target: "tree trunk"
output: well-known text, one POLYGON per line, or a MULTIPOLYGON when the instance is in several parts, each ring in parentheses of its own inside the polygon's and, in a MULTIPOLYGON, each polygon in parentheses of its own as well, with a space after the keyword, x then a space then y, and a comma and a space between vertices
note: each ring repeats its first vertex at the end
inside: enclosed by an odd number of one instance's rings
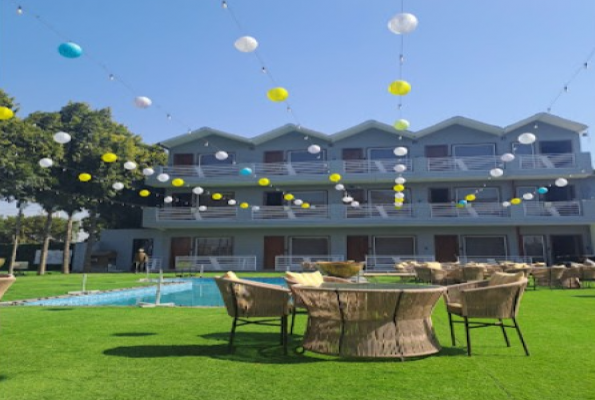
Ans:
POLYGON ((69 274, 70 268, 70 249, 72 238, 73 221, 73 217, 74 213, 68 213, 67 227, 65 241, 63 252, 62 273, 65 274, 69 274))
POLYGON ((95 244, 96 238, 97 216, 97 212, 94 206, 89 212, 90 223, 89 228, 89 234, 86 247, 84 261, 84 272, 91 272, 91 256, 93 248, 95 244))
POLYGON ((19 240, 21 232, 23 213, 24 215, 25 202, 18 201, 18 212, 16 220, 15 229, 15 233, 14 237, 12 250, 11 257, 8 270, 9 274, 14 274, 14 267, 16 263, 17 252, 19 244, 19 240))
POLYGON ((39 275, 44 275, 46 271, 48 253, 50 240, 51 240, 51 230, 53 215, 51 211, 47 211, 46 222, 45 220, 43 235, 43 243, 40 258, 40 262, 37 273, 39 275))

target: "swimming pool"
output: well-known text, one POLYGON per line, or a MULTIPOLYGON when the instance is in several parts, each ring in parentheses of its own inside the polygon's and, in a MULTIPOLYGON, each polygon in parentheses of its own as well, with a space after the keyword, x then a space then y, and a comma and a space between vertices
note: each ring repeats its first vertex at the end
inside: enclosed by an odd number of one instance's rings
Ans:
MULTIPOLYGON (((130 289, 78 296, 70 296, 32 301, 22 303, 23 305, 38 306, 133 306, 142 302, 155 303, 156 286, 140 288, 130 289)), ((192 279, 176 280, 177 284, 163 285, 161 292, 161 303, 173 303, 178 306, 223 306, 223 301, 213 278, 194 278, 192 279)), ((248 278, 250 280, 285 286, 284 278, 248 278)))

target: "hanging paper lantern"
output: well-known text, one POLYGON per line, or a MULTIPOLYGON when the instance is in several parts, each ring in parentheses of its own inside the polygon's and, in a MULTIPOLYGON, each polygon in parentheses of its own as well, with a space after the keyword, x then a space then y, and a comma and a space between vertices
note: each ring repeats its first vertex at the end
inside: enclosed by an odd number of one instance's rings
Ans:
POLYGON ((537 189, 537 192, 540 194, 546 194, 548 191, 549 190, 545 187, 541 187, 537 189))
POLYGON ((217 151, 215 154, 215 158, 218 160, 222 161, 227 159, 229 156, 227 152, 223 151, 217 151))
POLYGON ((161 182, 167 182, 170 178, 170 176, 169 175, 165 173, 162 173, 157 176, 157 180, 161 182))
POLYGON ((247 209, 249 207, 249 203, 245 202, 243 202, 240 204, 240 208, 245 209, 247 209))
POLYGON ((168 204, 173 202, 173 197, 171 196, 167 196, 165 197, 164 198, 164 203, 168 204))
POLYGON ((240 170, 240 175, 245 176, 253 175, 252 174, 253 172, 251 168, 245 167, 240 170))
POLYGON ((71 135, 65 132, 60 131, 60 132, 55 133, 53 137, 54 141, 60 144, 65 144, 71 141, 71 135))
POLYGON ((139 191, 139 195, 142 197, 147 197, 151 194, 149 190, 144 189, 139 191))
POLYGON ((343 191, 345 189, 344 185, 339 183, 340 184, 335 185, 335 190, 339 191, 343 191))
POLYGON ((126 161, 124 164, 124 168, 131 171, 137 168, 137 164, 133 161, 126 161))
POLYGON ((150 98, 143 96, 139 96, 134 99, 134 103, 136 107, 143 109, 145 109, 151 106, 152 105, 152 101, 150 98))
POLYGON ((393 82, 389 85, 388 90, 391 94, 396 95, 403 96, 409 93, 411 89, 411 85, 407 82, 402 80, 398 80, 393 82))
POLYGON ((179 187, 184 185, 184 180, 180 178, 176 178, 172 180, 172 185, 176 187, 179 187))
POLYGON ((342 177, 341 175, 337 173, 334 173, 329 176, 329 180, 332 182, 337 183, 342 179, 342 177))
POLYGON ((396 130, 401 131, 407 130, 410 126, 410 124, 408 120, 404 119, 399 119, 393 125, 396 130))
POLYGON ((506 208, 506 207, 510 207, 511 206, 511 202, 507 201, 503 201, 505 202, 502 202, 502 206, 506 208))
POLYGON ((293 194, 289 193, 288 193, 284 195, 284 200, 288 201, 292 201, 295 198, 293 194))
POLYGON ((401 192, 397 192, 396 194, 395 192, 395 199, 403 199, 405 196, 405 194, 401 192))
POLYGON ((534 196, 533 194, 529 193, 524 193, 526 194, 522 194, 524 195, 522 196, 524 200, 533 200, 534 196))
POLYGON ((568 182, 565 178, 559 178, 555 180, 555 185, 558 187, 563 187, 567 186, 568 182))
POLYGON ((307 209, 310 208, 310 203, 306 202, 305 202, 301 204, 301 208, 307 209))
POLYGON ((116 154, 109 152, 104 154, 103 154, 101 158, 103 159, 101 160, 107 163, 111 163, 115 162, 118 158, 116 154))
POLYGON ((394 186, 393 189, 396 192, 401 192, 405 189, 404 185, 398 184, 394 186))
POLYGON ((464 206, 468 204, 468 200, 464 199, 460 200, 459 199, 458 204, 459 204, 464 206))
POLYGON ((252 209, 254 211, 259 211, 260 209, 260 207, 258 206, 253 206, 252 209))
POLYGON ((198 210, 202 212, 206 211, 207 210, 207 206, 203 205, 202 205, 198 207, 198 210))
POLYGON ((66 58, 70 58, 72 59, 80 57, 82 54, 82 49, 78 44, 71 42, 67 42, 59 45, 58 50, 59 54, 66 58))
POLYGON ((143 175, 148 176, 150 176, 154 174, 155 172, 153 168, 147 167, 142 170, 143 175))
POLYGON ((39 160, 39 165, 43 168, 50 168, 53 164, 53 160, 49 158, 43 158, 39 160))
POLYGON ((490 170, 490 175, 495 178, 500 177, 504 174, 504 171, 502 169, 498 168, 495 168, 490 170))
POLYGON ((515 156, 511 153, 506 153, 501 156, 501 160, 504 162, 510 162, 514 160, 515 158, 515 156))
POLYGON ((258 184, 261 186, 268 186, 270 184, 270 180, 267 178, 261 178, 258 180, 258 184))
POLYGON ((394 170, 399 173, 405 172, 407 168, 406 165, 402 164, 397 164, 396 166, 395 164, 394 170))
POLYGON ((237 202, 235 201, 237 200, 231 199, 229 200, 228 201, 228 205, 232 206, 236 205, 237 202))
POLYGON ((526 133, 522 133, 518 138, 518 141, 522 144, 528 145, 533 143, 536 141, 536 137, 533 133, 527 132, 526 133))
POLYGON ((406 34, 411 32, 415 30, 418 24, 418 21, 414 14, 406 13, 399 13, 389 20, 388 27, 390 31, 396 34, 406 34))
POLYGON ((476 200, 476 196, 474 194, 470 194, 466 196, 465 195, 465 199, 468 201, 474 201, 476 200))
POLYGON ((267 92, 267 96, 271 101, 276 102, 280 102, 284 101, 288 98, 289 94, 287 90, 285 88, 281 87, 277 87, 272 89, 271 89, 267 92))
POLYGON ((192 189, 192 192, 197 195, 200 195, 204 193, 204 189, 202 187, 198 186, 192 189))
POLYGON ((403 184, 406 183, 406 179, 402 177, 398 177, 395 179, 395 183, 399 184, 403 184))
POLYGON ((91 180, 92 178, 92 176, 90 174, 86 173, 81 173, 80 175, 79 173, 78 179, 82 182, 87 182, 91 180))
POLYGON ((212 195, 212 199, 215 200, 221 200, 223 196, 222 195, 221 193, 213 193, 212 195))
POLYGON ((404 156, 408 154, 408 149, 405 147, 398 147, 393 150, 395 151, 393 151, 395 155, 400 157, 404 156))
POLYGON ((342 198, 342 199, 343 202, 348 203, 352 203, 350 202, 354 201, 354 198, 352 196, 348 195, 347 195, 342 198))
POLYGON ((321 148, 319 145, 313 144, 314 145, 310 145, 307 150, 310 154, 317 154, 321 152, 321 148))
POLYGON ((301 199, 298 199, 294 200, 294 205, 299 206, 300 206, 304 203, 303 202, 301 199))
POLYGON ((121 182, 116 182, 112 184, 112 188, 117 191, 122 190, 124 188, 124 184, 121 182))
POLYGON ((521 203, 523 201, 519 198, 514 198, 510 200, 510 203, 513 205, 517 205, 521 203))
POLYGON ((360 205, 361 204, 357 201, 352 201, 350 205, 355 208, 358 208, 360 205))
POLYGON ((248 53, 255 51, 258 46, 258 43, 256 39, 250 36, 243 36, 238 39, 234 42, 234 46, 237 50, 241 52, 248 53))
POLYGON ((6 107, 0 107, 0 120, 6 120, 10 119, 14 116, 14 112, 10 108, 6 107))

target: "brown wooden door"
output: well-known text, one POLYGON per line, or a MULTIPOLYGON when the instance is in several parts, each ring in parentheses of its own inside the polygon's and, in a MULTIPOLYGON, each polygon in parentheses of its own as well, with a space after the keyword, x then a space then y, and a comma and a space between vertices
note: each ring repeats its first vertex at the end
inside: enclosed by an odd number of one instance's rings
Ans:
POLYGON ((448 157, 448 146, 446 145, 429 145, 425 146, 425 157, 429 158, 442 157, 448 157))
POLYGON ((284 161, 284 156, 283 151, 265 151, 264 154, 263 162, 266 163, 280 163, 284 161))
POLYGON ((175 166, 194 165, 194 157, 192 153, 182 153, 178 154, 174 154, 173 159, 173 165, 175 166))
POLYGON ((435 253, 435 257, 436 261, 441 262, 456 262, 459 255, 459 244, 457 235, 436 235, 434 239, 435 253))
POLYGON ((192 239, 189 237, 171 237, 170 251, 169 268, 171 269, 175 269, 175 257, 180 256, 190 256, 192 249, 192 239))
POLYGON ((282 236, 264 236, 264 255, 263 266, 265 270, 275 270, 275 257, 279 255, 285 255, 285 238, 282 236))
POLYGON ((347 259, 357 261, 365 261, 365 258, 368 253, 368 246, 369 242, 368 240, 368 236, 347 236, 347 259))
POLYGON ((363 149, 359 148, 346 148, 342 150, 342 159, 345 160, 359 160, 364 159, 364 154, 363 149))

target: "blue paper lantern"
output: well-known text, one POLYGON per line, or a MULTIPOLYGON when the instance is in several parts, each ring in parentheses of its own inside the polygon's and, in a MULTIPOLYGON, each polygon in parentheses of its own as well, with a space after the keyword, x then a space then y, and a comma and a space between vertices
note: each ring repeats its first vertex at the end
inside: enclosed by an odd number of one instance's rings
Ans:
POLYGON ((240 171, 240 175, 244 176, 248 176, 252 175, 253 172, 251 168, 245 167, 247 168, 242 168, 240 171))
POLYGON ((545 187, 541 187, 537 189, 537 192, 540 194, 546 194, 548 191, 549 190, 545 187))
POLYGON ((462 201, 461 199, 458 203, 458 204, 463 205, 469 204, 468 203, 468 201, 464 199, 462 201))
POLYGON ((66 58, 71 58, 71 59, 80 57, 82 54, 82 49, 78 44, 71 42, 65 42, 67 43, 62 43, 58 48, 59 54, 66 58))

